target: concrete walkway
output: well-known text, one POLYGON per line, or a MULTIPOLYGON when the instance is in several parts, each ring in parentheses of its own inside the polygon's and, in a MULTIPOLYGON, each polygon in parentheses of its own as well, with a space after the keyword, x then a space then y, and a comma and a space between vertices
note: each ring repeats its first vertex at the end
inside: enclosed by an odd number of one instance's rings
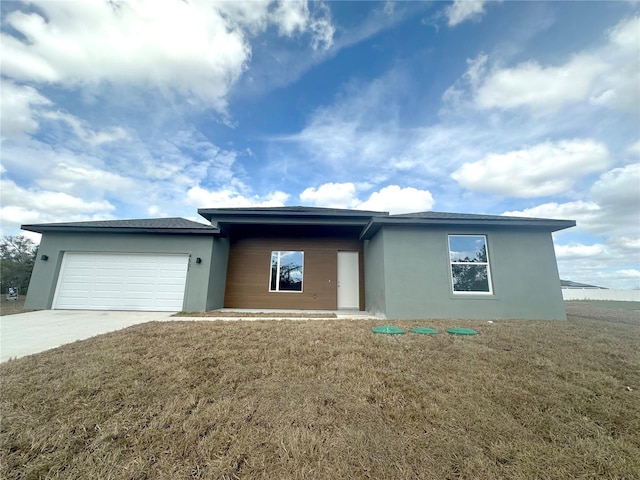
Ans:
POLYGON ((0 362, 40 352, 79 340, 86 339, 101 334, 125 328, 137 324, 153 321, 167 321, 176 320, 172 312, 140 312, 94 311, 43 310, 0 317, 0 362))

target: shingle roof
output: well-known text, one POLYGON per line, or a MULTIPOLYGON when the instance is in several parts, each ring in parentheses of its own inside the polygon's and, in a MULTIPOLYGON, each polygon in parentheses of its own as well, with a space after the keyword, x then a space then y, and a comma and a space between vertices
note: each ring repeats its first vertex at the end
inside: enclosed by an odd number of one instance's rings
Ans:
POLYGON ((402 214, 396 214, 388 216, 391 218, 439 219, 458 220, 498 220, 502 221, 515 220, 521 220, 524 218, 531 220, 550 220, 543 218, 507 216, 500 215, 478 214, 461 213, 439 212, 427 211, 425 212, 421 212, 402 214))
POLYGON ((357 217, 388 216, 389 212, 348 209, 300 206, 284 206, 282 207, 258 207, 236 208, 202 208, 198 209, 198 213, 207 219, 220 216, 233 216, 237 215, 242 216, 248 215, 263 216, 316 216, 357 217))
POLYGON ((22 225, 21 229, 41 233, 48 231, 121 232, 150 233, 179 233, 202 234, 214 234, 219 233, 219 229, 210 225, 206 225, 179 217, 173 217, 169 218, 143 219, 112 220, 76 222, 52 223, 44 224, 22 225))
POLYGON ((561 287, 564 288, 588 289, 607 289, 604 287, 596 286, 588 284, 581 283, 568 280, 562 280, 561 278, 560 283, 561 281, 561 287))
MULTIPOLYGON (((284 207, 198 209, 201 215, 209 220, 220 221, 221 225, 229 223, 333 225, 347 225, 364 227, 360 236, 363 240, 372 238, 382 226, 404 225, 409 226, 442 225, 450 226, 535 228, 550 231, 555 231, 575 226, 576 221, 493 215, 438 212, 425 212, 391 215, 387 212, 313 207, 292 206, 284 207)), ((178 217, 170 218, 117 220, 22 225, 22 229, 40 233, 48 231, 119 233, 151 233, 213 235, 223 235, 220 228, 203 224, 178 217)))
POLYGON ((465 226, 533 228, 547 230, 552 232, 575 226, 576 222, 572 220, 563 220, 495 215, 437 212, 416 212, 418 213, 400 214, 378 217, 373 217, 369 223, 363 230, 361 234, 361 239, 371 239, 382 226, 403 225, 408 226, 435 225, 458 226, 465 226))
POLYGON ((222 208, 202 208, 198 210, 206 211, 229 212, 229 213, 245 211, 254 212, 272 212, 293 213, 298 212, 303 213, 336 214, 347 214, 351 215, 368 214, 375 213, 388 215, 388 212, 362 210, 339 208, 317 207, 303 206, 281 206, 279 207, 250 207, 246 208, 242 207, 222 208))

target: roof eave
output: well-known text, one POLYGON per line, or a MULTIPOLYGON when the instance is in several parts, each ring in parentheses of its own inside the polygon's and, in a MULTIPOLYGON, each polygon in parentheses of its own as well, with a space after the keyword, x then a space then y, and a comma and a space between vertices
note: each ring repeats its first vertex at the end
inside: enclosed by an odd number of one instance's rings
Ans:
POLYGON ((119 233, 152 234, 196 235, 222 236, 221 229, 213 227, 205 229, 197 228, 155 228, 133 227, 94 227, 72 226, 64 226, 42 225, 35 224, 31 225, 22 225, 20 229, 42 234, 47 232, 76 233, 119 233))
POLYGON ((376 218, 372 218, 362 231, 360 235, 360 240, 366 240, 370 239, 384 226, 423 226, 427 225, 446 226, 479 227, 520 228, 539 229, 553 232, 576 226, 576 222, 572 220, 530 219, 523 217, 517 220, 511 219, 444 219, 440 218, 436 219, 414 219, 387 217, 383 218, 380 217, 376 218))
POLYGON ((344 224, 345 220, 353 219, 353 224, 364 224, 373 216, 388 215, 388 212, 369 211, 361 210, 342 210, 338 209, 332 210, 299 211, 291 210, 292 211, 263 210, 248 208, 218 209, 200 208, 197 213, 209 221, 216 221, 222 223, 263 223, 267 220, 271 223, 307 223, 311 224, 318 223, 330 223, 333 221, 339 224, 344 224))

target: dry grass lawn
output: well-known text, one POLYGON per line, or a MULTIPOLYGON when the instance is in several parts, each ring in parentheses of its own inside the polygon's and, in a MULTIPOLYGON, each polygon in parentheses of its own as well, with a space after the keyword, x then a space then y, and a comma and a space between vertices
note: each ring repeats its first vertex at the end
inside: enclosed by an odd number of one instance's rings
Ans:
POLYGON ((62 478, 67 479, 349 479, 553 479, 588 478, 631 479, 640 477, 640 321, 638 312, 580 307, 578 302, 567 322, 389 321, 401 327, 430 326, 443 331, 455 325, 479 330, 478 336, 466 337, 416 335, 392 336, 372 334, 370 329, 381 322, 358 320, 217 321, 149 323, 72 344, 51 351, 2 364, 0 477, 6 479, 62 478))

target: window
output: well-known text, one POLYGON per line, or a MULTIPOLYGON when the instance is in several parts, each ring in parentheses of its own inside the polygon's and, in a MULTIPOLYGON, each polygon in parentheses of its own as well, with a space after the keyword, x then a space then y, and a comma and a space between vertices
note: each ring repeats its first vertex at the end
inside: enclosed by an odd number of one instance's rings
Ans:
POLYGON ((277 292, 283 291, 302 292, 303 280, 303 263, 304 253, 301 251, 273 251, 271 254, 271 266, 270 291, 277 292))
POLYGON ((492 289, 486 239, 485 235, 449 235, 449 252, 452 278, 453 292, 463 294, 467 293, 488 294, 492 294, 492 289))

